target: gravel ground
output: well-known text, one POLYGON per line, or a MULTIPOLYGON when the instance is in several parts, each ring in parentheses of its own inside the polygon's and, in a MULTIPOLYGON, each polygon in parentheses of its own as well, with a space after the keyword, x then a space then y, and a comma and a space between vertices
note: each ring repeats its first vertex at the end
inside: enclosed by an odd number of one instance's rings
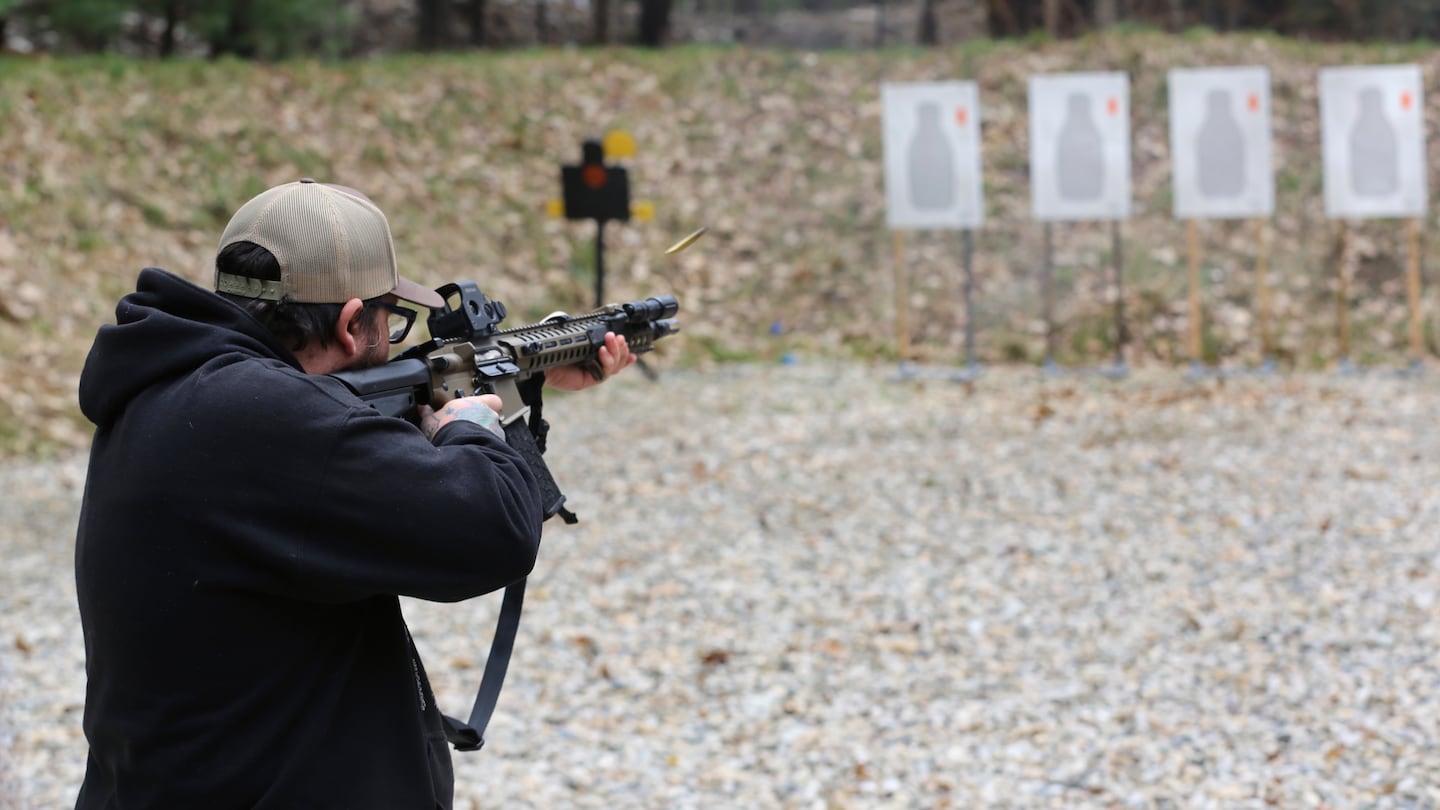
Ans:
MULTIPOLYGON (((1292 376, 1193 381, 1174 371, 1143 372, 1121 381, 998 369, 970 386, 938 379, 895 380, 892 369, 803 364, 664 373, 657 384, 635 375, 578 396, 552 398, 552 464, 582 523, 549 526, 510 677, 484 752, 457 755, 457 807, 628 808, 1440 807, 1440 488, 1440 382, 1435 378, 1292 376)), ((0 470, 0 601, 6 629, 0 640, 0 805, 29 808, 71 804, 83 769, 83 654, 71 574, 72 536, 84 463, 12 464, 0 470)), ((489 597, 460 605, 406 604, 442 704, 455 714, 468 708, 499 600, 489 597)))

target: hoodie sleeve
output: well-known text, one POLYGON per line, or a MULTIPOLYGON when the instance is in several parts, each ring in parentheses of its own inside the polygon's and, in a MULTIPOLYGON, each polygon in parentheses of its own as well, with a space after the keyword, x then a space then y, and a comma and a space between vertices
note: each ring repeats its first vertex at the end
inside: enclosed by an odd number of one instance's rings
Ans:
MULTIPOLYGON (((536 561, 543 522, 541 500, 535 478, 519 453, 485 428, 461 422, 445 426, 433 446, 415 426, 362 405, 336 380, 285 371, 214 387, 240 397, 201 396, 204 404, 186 407, 192 438, 181 451, 178 440, 165 440, 188 460, 186 467, 200 470, 203 456, 225 461, 176 483, 177 490, 195 492, 184 504, 207 529, 200 533, 227 544, 229 564, 211 573, 238 588, 271 591, 302 600, 337 603, 392 593, 436 601, 455 601, 494 591, 529 574, 536 561)), ((248 364, 240 375, 253 376, 254 364, 248 364)))
POLYGON ((327 528, 308 533, 300 542, 297 573, 312 598, 345 599, 379 593, 395 593, 438 601, 454 601, 490 592, 530 574, 537 557, 543 521, 540 495, 534 476, 518 452, 488 430, 468 423, 453 423, 441 431, 434 446, 412 425, 362 407, 349 410, 321 474, 329 495, 327 528))

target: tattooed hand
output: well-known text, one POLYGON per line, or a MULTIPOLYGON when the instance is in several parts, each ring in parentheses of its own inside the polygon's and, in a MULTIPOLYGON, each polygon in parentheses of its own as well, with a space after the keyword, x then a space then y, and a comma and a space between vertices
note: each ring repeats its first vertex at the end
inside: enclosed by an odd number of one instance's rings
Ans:
POLYGON ((451 422, 456 420, 473 422, 487 428, 503 439, 504 431, 498 416, 504 404, 499 396, 491 394, 484 394, 449 401, 437 411, 427 406, 419 407, 421 429, 432 442, 440 429, 451 422))

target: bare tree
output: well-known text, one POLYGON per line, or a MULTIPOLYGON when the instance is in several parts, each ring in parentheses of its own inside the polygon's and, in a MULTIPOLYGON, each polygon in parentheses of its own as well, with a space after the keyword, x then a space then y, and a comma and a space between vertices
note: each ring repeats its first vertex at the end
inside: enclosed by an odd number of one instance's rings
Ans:
POLYGON ((995 37, 1016 36, 1023 32, 1023 25, 1007 0, 986 0, 986 16, 989 33, 995 37))
POLYGON ((1169 0, 1169 10, 1167 24, 1168 30, 1174 31, 1179 30, 1184 27, 1185 21, 1185 5, 1183 0, 1169 0))
POLYGON ((441 50, 449 44, 449 0, 418 0, 417 11, 417 48, 426 51, 441 50))
POLYGON ((1043 25, 1047 33, 1057 39, 1061 34, 1061 27, 1062 7, 1061 0, 1042 0, 1042 15, 1043 25))
POLYGON ((673 0, 641 0, 638 33, 638 40, 641 45, 654 48, 661 47, 668 37, 673 0))
POLYGON ((917 43, 923 46, 933 46, 938 44, 939 36, 935 7, 937 0, 922 0, 921 9, 919 16, 917 36, 917 43))
POLYGON ((1119 19, 1118 0, 1095 0, 1093 7, 1093 20, 1095 28, 1101 28, 1115 24, 1119 19))
POLYGON ((184 16, 184 6, 179 0, 163 0, 158 11, 162 21, 162 28, 157 50, 159 57, 163 59, 173 56, 177 42, 177 32, 184 16))
POLYGON ((486 0, 468 0, 466 7, 466 15, 468 24, 470 45, 477 48, 486 46, 486 22, 485 17, 487 9, 486 0))
POLYGON ((1241 0, 1225 0, 1223 14, 1223 28, 1228 31, 1236 29, 1242 24, 1243 6, 1241 0))
POLYGON ((229 5, 224 29, 213 36, 209 42, 211 58, 229 54, 244 59, 253 59, 259 54, 254 35, 254 26, 251 11, 251 0, 233 0, 229 5))
POLYGON ((592 44, 603 45, 608 44, 610 39, 609 27, 610 11, 610 5, 609 0, 591 0, 592 20, 592 44))

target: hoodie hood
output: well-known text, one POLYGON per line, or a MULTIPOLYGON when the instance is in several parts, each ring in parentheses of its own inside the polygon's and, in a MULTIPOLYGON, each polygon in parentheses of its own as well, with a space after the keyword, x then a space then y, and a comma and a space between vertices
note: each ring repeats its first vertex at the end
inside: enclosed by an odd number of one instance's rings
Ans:
POLYGON ((121 299, 116 308, 116 322, 100 327, 80 377, 79 402, 83 414, 99 427, 107 427, 140 392, 161 381, 188 373, 210 362, 232 362, 254 356, 278 360, 303 371, 296 357, 247 312, 213 292, 158 268, 142 269, 134 292, 121 299))

